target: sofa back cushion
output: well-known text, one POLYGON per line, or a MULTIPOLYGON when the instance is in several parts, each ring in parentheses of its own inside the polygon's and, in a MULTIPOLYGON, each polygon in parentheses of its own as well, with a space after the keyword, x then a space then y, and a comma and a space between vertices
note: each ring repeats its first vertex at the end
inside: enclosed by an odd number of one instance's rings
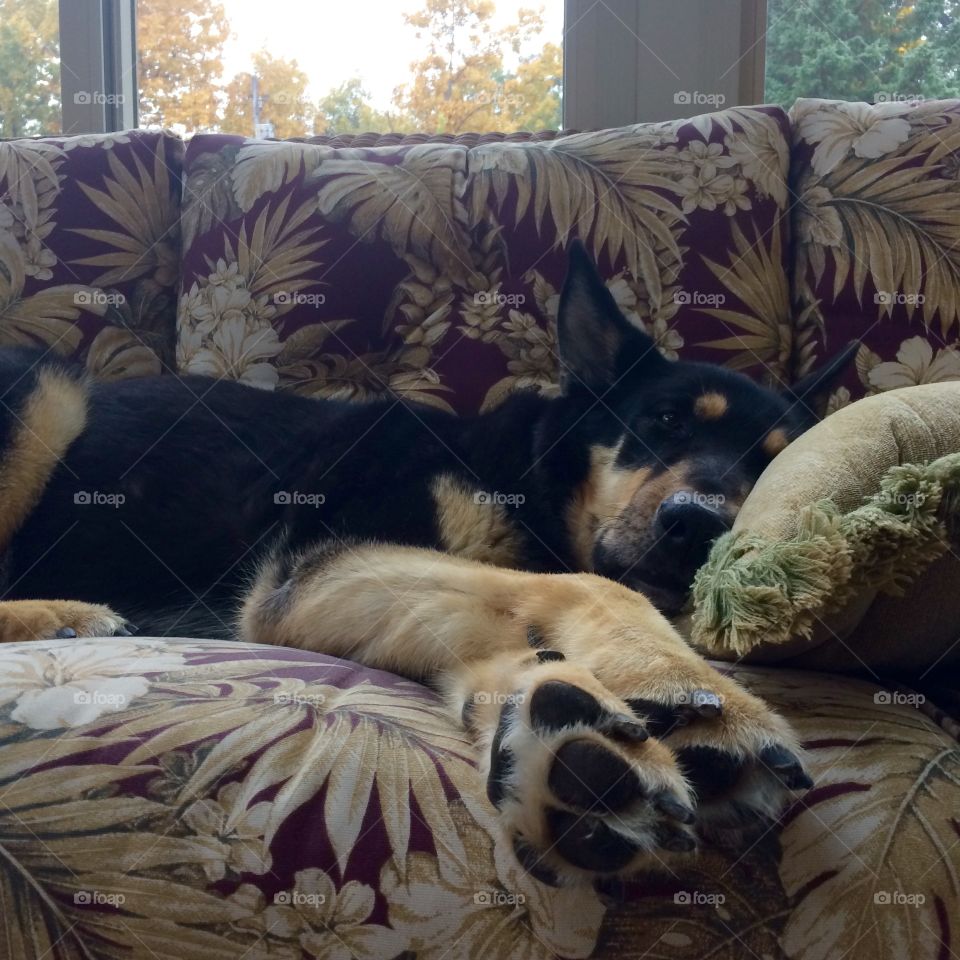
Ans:
POLYGON ((123 133, 0 142, 0 346, 34 346, 79 359, 98 377, 113 378, 157 373, 172 364, 175 333, 175 302, 179 263, 179 227, 183 142, 172 133, 132 131, 123 133))
POLYGON ((775 380, 786 376, 790 344, 786 222, 788 139, 786 115, 777 107, 734 109, 696 119, 553 137, 391 138, 387 146, 336 142, 267 142, 220 135, 194 136, 186 152, 182 284, 178 321, 178 364, 182 371, 232 377, 267 388, 356 400, 390 393, 461 412, 489 409, 516 388, 556 389, 556 311, 570 239, 583 238, 630 321, 652 333, 666 355, 719 361, 775 380))
POLYGON ((866 395, 913 384, 960 378, 960 353, 957 349, 960 297, 960 100, 869 104, 800 99, 790 111, 793 126, 792 189, 797 201, 794 218, 794 284, 797 348, 796 376, 804 374, 855 338, 863 342, 856 363, 830 400, 833 409, 866 395))

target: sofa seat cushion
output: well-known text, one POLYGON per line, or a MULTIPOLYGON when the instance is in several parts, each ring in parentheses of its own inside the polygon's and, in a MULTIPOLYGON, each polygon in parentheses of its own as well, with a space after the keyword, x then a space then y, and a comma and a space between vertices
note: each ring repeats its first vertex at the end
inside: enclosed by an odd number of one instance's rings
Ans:
POLYGON ((553 389, 557 380, 556 313, 570 239, 583 238, 629 320, 651 333, 666 356, 719 361, 769 377, 786 377, 791 346, 787 264, 788 132, 785 113, 778 107, 733 109, 694 119, 547 138, 404 138, 388 145, 255 141, 227 135, 196 135, 188 146, 185 163, 184 238, 178 343, 179 368, 307 394, 362 399, 388 392, 462 413, 489 409, 515 388, 553 389))
POLYGON ((857 360, 830 399, 828 409, 835 409, 860 397, 915 384, 960 379, 960 249, 956 243, 960 234, 960 100, 883 102, 875 104, 801 98, 790 110, 793 138, 791 179, 796 331, 795 375, 803 376, 854 339, 863 342, 857 360))
POLYGON ((179 229, 183 141, 167 132, 128 131, 119 133, 0 142, 0 346, 32 346, 55 351, 83 362, 91 373, 104 379, 159 373, 173 361, 176 286, 179 278, 179 229))
POLYGON ((916 695, 811 673, 735 670, 740 677, 790 716, 806 742, 817 787, 786 814, 782 835, 770 831, 740 850, 707 850, 678 873, 643 877, 615 893, 545 887, 523 872, 500 836, 464 734, 428 689, 392 675, 308 652, 246 644, 189 640, 113 639, 11 644, 0 650, 0 891, 10 957, 26 960, 84 957, 203 958, 531 958, 603 956, 683 958, 761 956, 934 959, 951 943, 960 909, 957 810, 960 805, 960 749, 947 733, 915 708, 916 695))

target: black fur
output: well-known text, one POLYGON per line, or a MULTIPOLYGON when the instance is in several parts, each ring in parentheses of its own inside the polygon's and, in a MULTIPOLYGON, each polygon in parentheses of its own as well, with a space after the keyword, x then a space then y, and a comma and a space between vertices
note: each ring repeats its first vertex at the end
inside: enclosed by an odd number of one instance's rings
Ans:
MULTIPOLYGON (((493 412, 468 419, 388 399, 368 404, 313 400, 287 393, 269 393, 227 381, 167 376, 97 384, 91 388, 89 426, 72 445, 37 508, 8 549, 6 598, 70 598, 108 604, 139 623, 142 631, 230 633, 231 614, 253 566, 282 537, 288 554, 319 541, 378 540, 403 545, 441 547, 431 484, 439 473, 453 476, 471 490, 517 495, 518 505, 505 508, 521 542, 518 564, 535 572, 579 569, 564 516, 578 488, 586 481, 591 446, 621 444, 618 465, 626 469, 650 467, 652 476, 683 463, 698 491, 730 496, 753 483, 770 460, 761 440, 775 426, 795 436, 810 423, 805 396, 782 397, 725 368, 664 360, 647 336, 624 320, 582 249, 575 248, 563 294, 559 330, 564 383, 562 397, 518 393, 493 412), (728 399, 730 413, 715 423, 701 423, 692 415, 692 404, 707 389, 728 399)), ((40 367, 53 362, 28 351, 0 351, 0 443, 5 447, 40 367)), ((640 556, 610 554, 594 558, 598 570, 641 588, 658 589, 658 569, 673 565, 662 549, 640 556)), ((687 571, 663 570, 684 591, 690 585, 687 571)))

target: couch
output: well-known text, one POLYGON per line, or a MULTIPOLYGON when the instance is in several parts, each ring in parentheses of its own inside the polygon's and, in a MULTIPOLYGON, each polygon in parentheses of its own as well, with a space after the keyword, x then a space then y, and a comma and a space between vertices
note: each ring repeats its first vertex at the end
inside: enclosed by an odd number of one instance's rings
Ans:
MULTIPOLYGON (((0 143, 0 344, 38 345, 71 357, 100 379, 191 372, 238 379, 264 389, 358 400, 387 393, 466 415, 493 407, 512 389, 556 389, 555 316, 567 241, 585 239, 626 316, 653 336, 664 355, 721 362, 774 384, 788 385, 856 337, 863 343, 854 366, 824 403, 827 414, 861 396, 909 384, 960 378, 960 101, 865 104, 802 100, 788 113, 776 107, 735 108, 692 119, 589 133, 442 137, 350 136, 279 142, 149 131, 0 143)), ((196 638, 128 638, 13 643, 0 651, 0 957, 21 960, 130 957, 160 960, 562 958, 937 960, 960 955, 960 727, 955 686, 934 667, 923 679, 880 676, 865 662, 859 677, 733 664, 723 666, 790 718, 806 746, 816 786, 748 848, 704 850, 685 867, 595 889, 548 888, 524 872, 499 834, 465 734, 430 690, 396 676, 308 652, 196 638)))

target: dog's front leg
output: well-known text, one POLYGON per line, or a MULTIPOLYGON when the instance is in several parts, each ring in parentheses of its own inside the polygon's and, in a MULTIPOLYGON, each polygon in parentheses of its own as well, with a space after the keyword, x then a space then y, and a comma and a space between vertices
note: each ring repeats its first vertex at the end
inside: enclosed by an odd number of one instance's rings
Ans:
POLYGON ((105 606, 77 601, 55 600, 17 600, 0 602, 0 643, 6 643, 59 638, 129 636, 132 630, 123 618, 105 606))
POLYGON ((240 630, 245 639, 317 650, 427 681, 440 689, 477 739, 490 800, 498 806, 521 861, 540 876, 570 878, 628 874, 694 849, 694 791, 685 775, 688 764, 709 826, 775 814, 790 785, 805 779, 788 726, 763 704, 697 656, 644 597, 610 581, 589 574, 543 575, 495 568, 424 549, 327 543, 294 558, 279 556, 265 565, 243 607, 240 630))

